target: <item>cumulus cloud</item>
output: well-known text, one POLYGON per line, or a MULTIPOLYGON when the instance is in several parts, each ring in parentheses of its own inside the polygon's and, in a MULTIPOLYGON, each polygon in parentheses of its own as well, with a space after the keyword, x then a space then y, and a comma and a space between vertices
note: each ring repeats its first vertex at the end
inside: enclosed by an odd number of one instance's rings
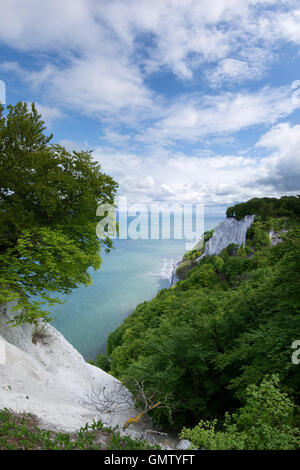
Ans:
POLYGON ((0 33, 0 40, 13 47, 24 51, 41 50, 56 50, 63 54, 64 48, 67 50, 76 50, 89 47, 92 47, 93 42, 97 42, 101 33, 93 17, 92 4, 91 0, 68 0, 63 2, 59 0, 54 0, 41 2, 40 0, 26 0, 26 2, 18 0, 1 0, 0 33))
POLYGON ((287 12, 282 13, 277 16, 273 14, 272 16, 274 28, 274 32, 279 36, 283 37, 287 40, 295 43, 300 45, 300 7, 287 12))
MULTIPOLYGON (((279 197, 287 193, 292 194, 300 193, 300 125, 292 125, 288 123, 281 123, 275 125, 259 139, 256 145, 257 150, 262 149, 270 155, 253 157, 253 149, 249 149, 248 153, 244 154, 219 155, 212 152, 200 151, 192 155, 181 152, 173 152, 164 148, 151 148, 148 154, 142 156, 132 151, 126 152, 114 149, 95 148, 94 156, 101 164, 103 170, 114 177, 119 183, 119 194, 128 196, 130 203, 139 203, 148 204, 154 201, 163 202, 170 204, 176 203, 187 204, 203 203, 208 207, 223 207, 255 197, 279 197)), ((73 144, 69 143, 71 149, 73 144)))
MULTIPOLYGON (((127 195, 132 203, 138 202, 147 203, 154 201, 160 201, 168 203, 200 203, 220 205, 228 205, 238 201, 245 200, 251 197, 261 197, 266 195, 266 190, 261 186, 255 187, 254 183, 261 174, 261 162, 247 156, 227 155, 229 156, 213 155, 208 156, 200 154, 192 157, 183 153, 166 152, 161 156, 150 153, 144 158, 134 153, 108 152, 102 149, 95 149, 95 156, 101 163, 103 170, 114 176, 120 184, 119 195, 127 195)), ((274 196, 274 191, 270 189, 269 194, 274 196)))
POLYGON ((200 2, 193 0, 170 0, 150 2, 146 0, 104 0, 100 2, 93 0, 52 1, 28 0, 24 2, 17 0, 1 0, 0 41, 22 51, 41 51, 39 68, 27 75, 28 81, 50 92, 52 100, 55 93, 57 101, 87 113, 118 113, 123 107, 140 114, 141 109, 157 108, 155 98, 146 83, 147 76, 155 71, 167 69, 183 80, 191 80, 203 69, 203 65, 210 66, 210 76, 205 77, 214 86, 227 81, 240 81, 260 77, 268 67, 273 58, 274 41, 284 40, 299 43, 299 11, 294 0, 280 1, 276 0, 204 0, 200 2))
POLYGON ((65 103, 71 106, 89 113, 97 113, 109 115, 114 114, 121 109, 134 109, 151 107, 151 95, 144 85, 138 69, 129 65, 126 60, 112 61, 111 58, 97 58, 92 58, 73 60, 69 68, 62 70, 56 70, 51 78, 50 83, 52 94, 56 94, 64 99, 65 103))
POLYGON ((271 50, 266 50, 260 47, 254 47, 252 48, 242 50, 236 58, 226 58, 219 61, 217 66, 213 70, 209 70, 206 74, 207 79, 212 86, 218 87, 227 82, 234 82, 239 83, 245 80, 257 80, 261 79, 265 71, 269 69, 274 59, 274 54, 271 50))
MULTIPOLYGON (((49 125, 62 118, 70 110, 101 119, 104 138, 113 145, 105 151, 98 148, 96 154, 104 169, 119 181, 122 191, 130 194, 133 199, 195 202, 199 201, 229 204, 255 196, 275 195, 284 190, 297 191, 299 176, 299 126, 277 123, 296 110, 300 103, 292 97, 294 90, 288 86, 275 87, 265 86, 256 89, 230 88, 222 89, 223 84, 242 84, 246 80, 261 79, 271 66, 283 44, 300 44, 300 13, 298 0, 142 0, 54 0, 42 2, 38 0, 1 0, 0 43, 22 52, 24 58, 30 52, 30 62, 4 61, 0 66, 3 74, 14 74, 38 96, 39 108, 49 125), (254 126, 269 126, 273 126, 260 140, 256 148, 269 152, 269 156, 259 159, 243 154, 225 156, 201 152, 196 155, 169 151, 170 146, 179 141, 191 144, 236 138, 236 133, 254 126), (151 79, 163 76, 167 73, 186 90, 176 97, 151 89, 151 79), (143 147, 143 157, 134 149, 139 145, 143 147), (130 131, 127 135, 121 129, 125 122, 130 131), (205 83, 205 91, 193 91, 205 83), (117 150, 117 146, 127 148, 121 152, 117 150)), ((73 142, 65 142, 71 148, 73 142)))
POLYGON ((147 48, 148 56, 146 62, 147 70, 151 71, 166 67, 170 68, 175 74, 184 79, 191 79, 200 63, 207 62, 218 62, 234 52, 248 47, 248 41, 257 44, 266 39, 266 31, 262 28, 259 20, 265 17, 265 11, 259 11, 256 7, 265 7, 277 5, 280 10, 284 3, 273 0, 243 0, 217 0, 213 2, 206 0, 199 2, 192 0, 167 0, 163 2, 155 0, 150 3, 146 0, 130 1, 125 3, 121 0, 116 0, 100 7, 102 13, 113 29, 118 37, 132 45, 134 34, 148 34, 152 40, 152 47, 147 48))
POLYGON ((275 151, 270 156, 262 160, 262 170, 263 176, 258 179, 258 183, 266 186, 270 186, 279 191, 285 191, 300 192, 300 125, 293 126, 289 123, 280 123, 274 127, 267 133, 263 135, 257 144, 258 147, 262 147, 268 149, 272 149, 275 151))
POLYGON ((111 116, 117 117, 120 122, 122 121, 122 113, 129 124, 141 111, 148 116, 155 111, 155 104, 152 100, 152 92, 145 87, 140 73, 137 67, 131 67, 125 59, 115 60, 111 57, 91 57, 83 59, 72 59, 67 67, 62 68, 48 63, 40 71, 32 71, 20 66, 14 62, 7 62, 0 64, 0 70, 7 72, 13 72, 26 82, 32 91, 40 93, 47 89, 47 100, 59 106, 77 110, 82 114, 109 120, 111 116))

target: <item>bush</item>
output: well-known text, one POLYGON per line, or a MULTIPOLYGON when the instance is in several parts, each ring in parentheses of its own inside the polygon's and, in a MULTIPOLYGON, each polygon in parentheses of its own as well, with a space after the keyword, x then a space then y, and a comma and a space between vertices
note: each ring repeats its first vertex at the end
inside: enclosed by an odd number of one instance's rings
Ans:
POLYGON ((81 428, 78 432, 71 433, 57 432, 41 429, 37 418, 30 414, 18 414, 4 408, 0 412, 0 450, 142 450, 158 449, 158 446, 152 447, 146 442, 133 439, 127 436, 121 437, 117 428, 106 428, 101 421, 95 421, 91 424, 81 428))
POLYGON ((240 408, 238 412, 232 415, 226 414, 223 425, 217 428, 218 420, 208 421, 201 421, 195 428, 191 429, 184 428, 180 437, 191 440, 193 447, 202 448, 210 450, 290 450, 297 449, 300 443, 300 434, 298 429, 292 427, 292 422, 294 406, 284 393, 279 390, 279 376, 273 375, 270 377, 265 377, 260 386, 252 385, 248 386, 246 393, 246 402, 243 408, 240 408))

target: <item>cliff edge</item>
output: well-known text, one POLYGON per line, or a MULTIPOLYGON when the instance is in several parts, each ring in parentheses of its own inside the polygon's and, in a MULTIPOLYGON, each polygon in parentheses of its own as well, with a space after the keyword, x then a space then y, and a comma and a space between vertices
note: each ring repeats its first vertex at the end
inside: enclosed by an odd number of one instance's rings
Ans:
MULTIPOLYGON (((0 369, 0 409, 7 408, 17 413, 22 412, 31 413, 38 417, 42 426, 49 429, 71 432, 77 430, 86 424, 99 419, 107 426, 123 426, 127 419, 137 414, 138 410, 134 408, 130 393, 115 378, 98 368, 86 363, 81 355, 54 327, 47 323, 41 323, 36 327, 29 324, 13 327, 7 323, 13 318, 16 313, 11 311, 13 304, 0 305, 0 342, 1 346, 0 369)), ((136 438, 141 438, 142 429, 136 426, 128 430, 126 433, 136 438)))

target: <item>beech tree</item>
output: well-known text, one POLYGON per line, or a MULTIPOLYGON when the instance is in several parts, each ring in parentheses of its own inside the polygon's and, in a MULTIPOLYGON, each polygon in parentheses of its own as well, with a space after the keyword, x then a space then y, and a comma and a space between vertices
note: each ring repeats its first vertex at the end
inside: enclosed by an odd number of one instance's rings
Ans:
MULTIPOLYGON (((100 252, 101 244, 96 235, 96 225, 100 219, 95 215, 98 204, 113 204, 118 184, 109 176, 103 173, 99 163, 93 160, 91 151, 69 152, 61 145, 51 144, 52 135, 46 136, 44 123, 33 103, 30 110, 26 103, 19 102, 16 106, 7 105, 7 111, 0 105, 0 303, 17 299, 19 308, 23 308, 22 314, 16 317, 16 323, 36 322, 39 317, 47 319, 48 313, 41 310, 40 302, 31 301, 32 296, 38 296, 50 304, 58 301, 53 292, 69 293, 73 288, 90 283, 88 268, 98 269, 101 263, 100 252)), ((108 237, 104 242, 106 251, 111 248, 112 243, 108 237)))
POLYGON ((199 424, 193 429, 184 428, 181 434, 181 438, 190 439, 196 448, 210 450, 295 450, 299 448, 300 440, 300 433, 298 428, 292 426, 294 406, 286 394, 280 390, 280 383, 278 375, 274 374, 264 378, 259 386, 253 384, 248 386, 245 393, 246 398, 244 406, 231 415, 227 412, 223 424, 218 429, 218 420, 207 421, 201 420, 199 424))

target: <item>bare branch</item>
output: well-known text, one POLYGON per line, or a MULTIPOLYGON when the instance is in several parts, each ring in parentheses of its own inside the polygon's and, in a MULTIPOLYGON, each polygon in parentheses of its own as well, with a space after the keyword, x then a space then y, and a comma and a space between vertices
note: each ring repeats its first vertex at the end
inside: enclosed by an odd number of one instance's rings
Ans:
POLYGON ((101 384, 96 384, 92 381, 89 385, 88 390, 82 402, 82 405, 88 408, 96 411, 102 414, 106 414, 125 410, 134 408, 134 402, 131 394, 121 383, 116 381, 113 385, 106 386, 101 384))

